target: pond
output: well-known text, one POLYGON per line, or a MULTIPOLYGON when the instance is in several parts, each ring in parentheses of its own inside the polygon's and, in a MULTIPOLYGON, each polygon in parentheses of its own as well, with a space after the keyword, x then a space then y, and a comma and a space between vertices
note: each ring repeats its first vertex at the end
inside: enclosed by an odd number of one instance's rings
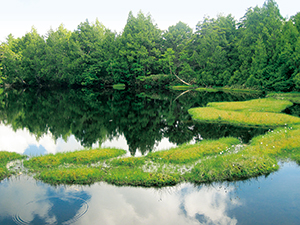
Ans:
MULTIPOLYGON (((193 143, 206 139, 216 139, 229 136, 237 137, 244 143, 248 143, 253 137, 265 133, 266 129, 236 127, 223 124, 210 124, 193 122, 187 111, 190 107, 204 106, 211 101, 239 101, 262 97, 258 95, 196 92, 192 91, 186 93, 154 90, 143 92, 125 90, 121 91, 110 89, 100 91, 88 89, 69 89, 65 90, 9 90, 1 94, 0 149, 33 156, 37 155, 82 149, 86 147, 117 147, 127 150, 127 155, 140 156, 152 151, 162 150, 188 142, 193 143)), ((300 220, 299 212, 300 208, 299 194, 300 176, 300 167, 292 162, 284 162, 279 171, 269 175, 243 181, 216 183, 199 185, 184 183, 172 187, 156 188, 118 187, 101 182, 88 186, 51 186, 26 175, 19 175, 3 180, 0 184, 0 224, 94 224, 96 220, 98 224, 298 224, 300 220)), ((295 113, 295 109, 289 109, 295 113)))

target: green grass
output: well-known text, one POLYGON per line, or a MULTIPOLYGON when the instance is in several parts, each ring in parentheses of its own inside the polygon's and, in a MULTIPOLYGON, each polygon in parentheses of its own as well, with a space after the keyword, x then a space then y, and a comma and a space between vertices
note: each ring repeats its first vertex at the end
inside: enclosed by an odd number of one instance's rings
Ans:
POLYGON ((113 87, 113 89, 119 90, 123 90, 127 87, 126 86, 125 84, 114 84, 113 87))
POLYGON ((60 153, 54 154, 56 155, 51 154, 43 156, 34 157, 29 160, 24 162, 24 166, 28 167, 32 169, 38 170, 41 168, 53 168, 66 164, 76 165, 83 164, 88 164, 95 163, 99 161, 120 156, 126 153, 126 151, 125 150, 109 148, 107 149, 100 149, 84 150, 72 152, 60 153))
POLYGON ((219 87, 207 88, 202 87, 194 89, 200 92, 222 92, 229 93, 236 92, 241 93, 254 94, 258 94, 263 93, 259 90, 248 89, 234 88, 219 87))
POLYGON ((7 163, 14 160, 21 159, 25 158, 26 157, 17 153, 4 151, 0 151, 0 180, 2 180, 7 177, 8 177, 13 173, 7 169, 6 166, 7 163))
POLYGON ((252 112, 281 112, 285 109, 293 105, 293 103, 289 101, 283 100, 279 100, 272 98, 264 98, 262 99, 256 99, 247 101, 233 102, 212 102, 207 104, 208 107, 212 107, 216 109, 233 111, 252 112))
POLYGON ((286 114, 277 113, 259 112, 243 112, 229 111, 221 110, 210 107, 204 107, 202 108, 193 108, 188 111, 192 115, 193 119, 203 122, 216 123, 225 123, 234 125, 239 126, 262 127, 267 127, 265 128, 272 127, 283 126, 289 124, 300 124, 300 117, 291 116, 286 114))
POLYGON ((266 96, 266 97, 270 97, 282 100, 288 100, 294 103, 300 104, 300 93, 296 92, 292 93, 271 93, 266 96))
MULTIPOLYGON (((55 166, 49 167, 44 167, 50 163, 33 166, 33 168, 38 168, 36 178, 40 179, 51 184, 91 184, 98 181, 104 181, 116 185, 123 185, 153 187, 169 186, 184 181, 198 183, 218 181, 225 181, 240 180, 270 173, 279 169, 277 161, 288 159, 300 162, 300 126, 283 127, 254 138, 248 146, 242 146, 236 138, 222 138, 218 140, 208 140, 192 145, 186 144, 168 150, 155 152, 142 157, 112 158, 112 154, 107 151, 102 152, 109 155, 96 159, 101 161, 95 165, 87 164, 85 160, 72 160, 73 164, 66 166, 63 159, 58 167, 57 161, 63 158, 60 154, 54 155, 50 155, 55 166), (56 161, 52 158, 58 157, 56 161)), ((32 160, 32 163, 36 163, 49 161, 49 155, 35 158, 43 158, 46 160, 32 160)), ((81 156, 80 152, 74 153, 65 153, 61 155, 74 155, 81 156)), ((83 155, 89 154, 92 150, 85 150, 83 155)))
POLYGON ((192 115, 193 119, 198 120, 202 122, 219 123, 225 123, 240 126, 251 126, 272 127, 283 126, 289 124, 300 124, 300 118, 281 113, 275 113, 283 111, 286 108, 292 105, 292 103, 288 101, 284 100, 279 100, 271 98, 266 98, 264 99, 257 99, 248 101, 240 102, 223 102, 217 103, 215 102, 206 104, 208 107, 193 108, 189 109, 189 113, 192 115))
POLYGON ((171 86, 170 88, 173 90, 188 90, 193 89, 196 87, 193 85, 188 86, 186 85, 183 85, 179 86, 171 86))
POLYGON ((148 154, 147 157, 148 158, 155 162, 159 161, 160 162, 165 162, 179 164, 183 164, 193 162, 207 156, 218 154, 223 151, 229 149, 232 145, 236 145, 240 143, 239 139, 233 138, 222 138, 218 140, 204 140, 197 144, 192 145, 188 144, 184 145, 168 150, 151 153, 148 154))

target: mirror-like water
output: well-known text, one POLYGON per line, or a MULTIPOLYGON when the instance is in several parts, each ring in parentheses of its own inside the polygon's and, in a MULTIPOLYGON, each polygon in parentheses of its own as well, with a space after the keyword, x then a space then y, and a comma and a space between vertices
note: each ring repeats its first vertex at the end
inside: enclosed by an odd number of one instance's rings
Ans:
POLYGON ((169 225, 180 224, 289 224, 300 224, 300 197, 299 193, 300 179, 300 168, 296 164, 286 163, 280 170, 266 177, 261 177, 254 179, 232 183, 214 183, 210 185, 203 185, 195 186, 187 183, 161 189, 147 188, 117 187, 103 183, 99 183, 89 186, 61 186, 53 187, 26 176, 13 177, 0 182, 0 224, 158 224, 169 225))
POLYGON ((1 93, 0 116, 2 123, 0 127, 0 149, 30 155, 37 155, 47 153, 54 153, 62 151, 71 151, 88 147, 116 147, 128 150, 128 154, 135 155, 145 154, 150 151, 165 149, 188 142, 194 142, 209 138, 216 139, 226 136, 239 137, 242 141, 247 142, 254 136, 264 133, 265 129, 246 128, 215 124, 195 123, 187 112, 190 107, 204 106, 210 101, 234 101, 245 100, 260 97, 256 95, 237 95, 222 93, 209 93, 189 92, 183 95, 179 92, 166 92, 138 93, 127 91, 121 91, 107 90, 102 93, 87 89, 50 91, 30 90, 23 91, 11 90, 1 93))

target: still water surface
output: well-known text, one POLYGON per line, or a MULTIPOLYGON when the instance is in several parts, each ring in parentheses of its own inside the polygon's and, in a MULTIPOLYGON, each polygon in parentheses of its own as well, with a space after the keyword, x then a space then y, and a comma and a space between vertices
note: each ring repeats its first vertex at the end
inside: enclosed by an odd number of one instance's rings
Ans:
POLYGON ((210 185, 194 185, 186 183, 175 186, 158 189, 152 188, 118 187, 104 183, 97 183, 90 186, 60 186, 54 187, 24 175, 4 180, 0 184, 0 224, 120 224, 155 224, 159 225, 174 224, 264 224, 300 224, 300 197, 299 193, 300 179, 300 167, 293 163, 286 163, 279 171, 264 177, 232 183, 214 183, 210 185))
MULTIPOLYGON (((35 90, 7 91, 1 95, 0 149, 30 155, 37 155, 82 149, 86 147, 117 147, 127 150, 127 155, 139 156, 151 151, 166 149, 187 142, 193 143, 205 139, 216 139, 226 136, 238 137, 245 144, 255 136, 265 133, 266 129, 236 127, 222 124, 203 124, 192 121, 187 111, 191 107, 203 106, 212 101, 240 101, 261 97, 243 94, 209 93, 190 92, 180 96, 178 92, 161 92, 142 93, 108 90, 103 93, 86 89, 74 90, 46 91, 35 90)), ((102 183, 97 183, 90 186, 60 186, 54 187, 36 180, 29 176, 23 175, 3 180, 0 184, 0 224, 197 224, 300 224, 299 212, 300 208, 300 167, 294 163, 285 163, 279 171, 265 177, 230 183, 214 183, 210 185, 195 185, 187 183, 159 189, 152 188, 118 187, 102 183)), ((299 107, 289 108, 289 113, 299 116, 299 107)))

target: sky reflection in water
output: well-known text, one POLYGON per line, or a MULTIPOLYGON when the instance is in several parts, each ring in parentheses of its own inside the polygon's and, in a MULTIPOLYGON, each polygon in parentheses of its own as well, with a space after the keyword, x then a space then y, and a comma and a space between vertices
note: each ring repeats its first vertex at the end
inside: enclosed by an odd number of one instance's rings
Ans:
MULTIPOLYGON (((0 149, 12 152, 16 152, 21 154, 25 154, 30 156, 41 155, 50 153, 54 154, 58 152, 72 151, 84 149, 80 142, 76 140, 74 135, 70 135, 66 141, 62 138, 55 139, 50 132, 42 137, 37 139, 35 135, 30 133, 26 128, 15 131, 8 125, 0 124, 0 149)), ((120 135, 118 138, 114 138, 111 140, 107 140, 102 143, 101 147, 109 147, 120 148, 128 151, 128 156, 130 155, 128 146, 124 135, 120 135)), ((154 150, 158 150, 167 149, 176 145, 169 142, 167 138, 163 138, 161 141, 157 142, 156 146, 154 146, 154 150)), ((99 143, 95 143, 92 147, 95 148, 99 147, 99 143)), ((141 152, 137 152, 136 156, 140 156, 141 152)))
POLYGON ((25 176, 11 178, 0 183, 0 224, 15 224, 14 220, 21 224, 41 224, 48 222, 60 224, 87 224, 195 224, 299 224, 300 198, 298 188, 300 184, 300 169, 295 163, 286 164, 281 170, 266 177, 261 177, 242 182, 228 183, 217 183, 207 186, 203 185, 195 186, 191 184, 181 184, 176 186, 159 189, 149 188, 117 187, 103 183, 99 183, 89 186, 63 186, 53 187, 25 176))

